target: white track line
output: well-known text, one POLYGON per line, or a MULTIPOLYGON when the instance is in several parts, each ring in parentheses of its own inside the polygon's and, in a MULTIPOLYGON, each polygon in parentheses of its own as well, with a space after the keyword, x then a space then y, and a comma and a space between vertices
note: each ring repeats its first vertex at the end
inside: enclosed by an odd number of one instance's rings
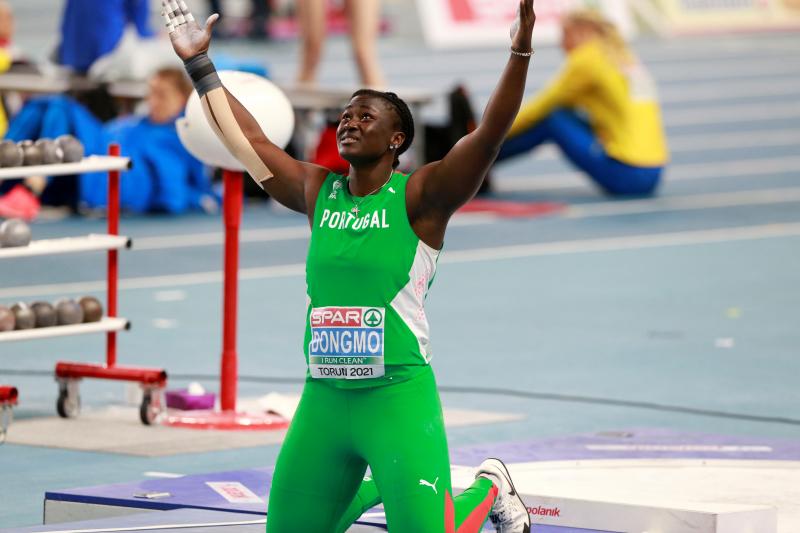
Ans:
MULTIPOLYGON (((725 162, 697 163, 668 166, 665 182, 746 176, 761 176, 781 172, 790 172, 800 168, 800 157, 789 156, 780 158, 731 160, 725 162)), ((521 176, 497 178, 494 184, 496 191, 503 192, 557 190, 590 187, 588 180, 579 172, 568 171, 528 176, 521 176)), ((778 131, 753 134, 742 133, 722 134, 715 136, 698 135, 682 137, 680 142, 682 150, 708 142, 706 146, 731 147, 751 142, 755 145, 791 141, 796 130, 787 129, 778 131)), ((223 241, 223 235, 220 231, 206 233, 134 238, 134 251, 221 245, 223 241)), ((309 232, 308 227, 304 225, 279 228, 244 230, 240 232, 240 242, 246 243, 283 241, 308 238, 309 232)), ((470 214, 454 217, 450 227, 484 224, 496 221, 493 215, 470 214)), ((683 200, 683 205, 697 205, 699 209, 704 201, 712 201, 704 207, 716 207, 712 195, 701 195, 706 200, 683 200)), ((755 200, 751 202, 741 202, 734 205, 765 203, 755 200)), ((661 199, 645 200, 653 205, 661 199)), ((610 202, 616 206, 621 202, 610 202)), ((657 211, 665 209, 650 208, 657 211)), ((615 209, 627 209, 622 206, 615 209)), ((759 194, 755 192, 753 198, 759 194)))
POLYGON ((614 201, 581 204, 568 207, 561 215, 567 218, 583 218, 672 211, 680 211, 727 207, 736 207, 800 202, 800 187, 784 188, 701 194, 694 195, 658 197, 650 199, 614 201))
POLYGON ((692 84, 686 87, 677 87, 670 85, 660 90, 660 100, 662 104, 671 104, 692 102, 719 101, 752 97, 768 97, 794 95, 800 94, 800 84, 797 79, 783 80, 759 80, 741 81, 727 86, 721 91, 719 82, 692 84))
MULTIPOLYGON (((682 57, 678 55, 668 60, 662 60, 644 55, 640 56, 657 81, 675 82, 705 80, 723 78, 757 78, 774 75, 800 74, 800 62, 796 53, 783 52, 738 59, 721 60, 712 56, 694 61, 689 55, 682 57)), ((496 82, 503 67, 506 54, 504 50, 488 52, 472 51, 468 54, 428 54, 423 62, 418 55, 406 60, 386 59, 386 68, 404 72, 405 83, 425 86, 419 80, 441 80, 442 72, 447 71, 460 77, 469 76, 468 82, 472 87, 492 80, 496 82)), ((531 70, 534 75, 550 77, 563 63, 563 56, 561 52, 550 53, 542 51, 534 62, 531 70)), ((340 59, 326 59, 326 72, 330 74, 324 79, 323 83, 345 84, 345 76, 352 67, 347 58, 340 59), (341 64, 342 68, 336 69, 335 64, 341 64)))
MULTIPOLYGON (((790 57, 786 52, 800 52, 800 45, 794 33, 787 32, 770 34, 768 41, 761 35, 754 36, 745 34, 725 35, 717 35, 701 39, 694 37, 666 39, 656 39, 646 36, 632 40, 631 44, 636 52, 647 61, 716 61, 720 60, 745 61, 763 60, 764 55, 790 57)), ((381 57, 388 62, 405 60, 412 64, 418 63, 421 55, 433 55, 449 59, 461 59, 467 57, 473 61, 482 62, 506 53, 506 49, 501 45, 475 49, 438 49, 434 50, 403 46, 397 46, 403 39, 386 38, 381 40, 381 57)), ((331 60, 342 61, 341 67, 352 67, 349 48, 345 46, 332 46, 330 52, 331 60)), ((274 61, 292 71, 296 66, 291 55, 277 55, 274 61)), ((560 48, 556 43, 540 45, 541 53, 562 56, 560 48)))
POLYGON ((703 41, 702 50, 698 49, 698 42, 693 39, 688 39, 683 42, 675 39, 657 41, 651 44, 640 41, 633 41, 633 48, 646 64, 666 62, 695 62, 700 63, 709 62, 734 61, 741 60, 747 63, 763 60, 764 55, 768 54, 772 57, 795 57, 800 51, 796 37, 783 42, 754 42, 737 36, 735 40, 722 43, 718 49, 709 48, 710 41, 703 41), (677 46, 684 43, 683 47, 677 46))
MULTIPOLYGON (((135 238, 134 245, 134 250, 156 250, 168 248, 179 248, 199 246, 221 245, 224 241, 224 235, 220 232, 210 232, 208 233, 186 234, 179 237, 174 235, 169 236, 147 237, 135 238)), ((310 232, 307 225, 277 228, 240 230, 240 243, 257 242, 271 242, 307 238, 310 232)))
MULTIPOLYGON (((185 274, 140 277, 119 279, 119 290, 153 289, 212 284, 221 284, 223 279, 223 272, 218 270, 185 274)), ((106 291, 106 281, 95 281, 15 287, 0 289, 0 298, 26 297, 55 294, 77 294, 100 293, 106 291)), ((239 280, 276 278, 302 276, 305 272, 305 263, 294 263, 266 267, 244 268, 239 270, 239 280)))
MULTIPOLYGON (((709 134, 678 134, 669 136, 668 142, 671 154, 686 153, 713 150, 730 150, 746 148, 750 148, 798 146, 800 137, 800 129, 792 128, 785 128, 760 131, 738 131, 709 134)), ((530 154, 537 160, 550 160, 564 158, 557 146, 550 144, 545 144, 530 154)))
POLYGON ((670 150, 675 153, 692 152, 711 150, 731 149, 761 147, 773 147, 798 146, 800 137, 800 129, 794 128, 777 128, 768 130, 721 132, 711 135, 707 133, 701 134, 691 134, 673 135, 668 139, 670 150))
MULTIPOLYGON (((672 246, 692 245, 800 236, 800 223, 788 223, 688 231, 576 240, 447 251, 441 256, 444 263, 460 263, 580 253, 604 252, 672 246)), ((143 289, 211 284, 221 284, 223 271, 197 273, 122 279, 119 283, 120 290, 143 289)), ((90 282, 11 287, 0 290, 0 300, 36 296, 99 292, 105 291, 105 280, 90 282)), ((239 269, 240 280, 253 280, 304 276, 305 271, 304 262, 264 267, 239 269)))
POLYGON ((776 173, 796 173, 800 166, 800 156, 783 156, 785 157, 762 158, 744 159, 710 163, 705 162, 676 165, 667 168, 667 175, 669 179, 685 180, 726 177, 757 176, 776 173))
MULTIPOLYGON (((796 102, 788 103, 784 101, 770 101, 742 104, 729 104, 714 106, 696 106, 687 108, 667 109, 662 111, 664 123, 667 129, 671 128, 691 126, 707 126, 764 122, 778 120, 795 119, 800 117, 800 105, 796 102)), ((716 136, 718 132, 710 132, 706 134, 710 137, 716 136)), ((678 136, 672 133, 668 135, 669 139, 678 136)))
MULTIPOLYGON (((641 200, 615 200, 582 204, 569 207, 565 212, 557 213, 553 215, 577 218, 646 212, 655 212, 783 203, 794 202, 800 200, 800 188, 778 188, 771 189, 650 198, 641 200)), ((134 251, 172 249, 205 246, 220 246, 224 239, 223 232, 198 234, 179 234, 154 237, 146 237, 134 239, 134 251)), ((241 242, 255 243, 281 241, 293 239, 307 239, 309 235, 308 227, 303 225, 279 229, 273 232, 269 229, 243 231, 241 242)), ((495 214, 457 214, 450 223, 449 227, 459 227, 495 223, 501 220, 495 214)))
POLYGON ((703 230, 662 233, 617 237, 517 245, 454 251, 443 254, 442 261, 446 263, 460 263, 499 260, 580 253, 603 252, 665 247, 720 243, 781 237, 800 236, 800 223, 788 223, 703 230))
MULTIPOLYGON (((800 75, 800 64, 795 57, 794 61, 787 58, 765 58, 761 61, 752 62, 745 66, 732 62, 720 62, 712 60, 707 63, 686 63, 679 61, 673 64, 665 65, 653 65, 649 68, 657 82, 668 82, 672 83, 685 81, 690 82, 721 78, 760 78, 773 75, 781 76, 792 75, 800 75)), ((721 93, 725 87, 720 87, 721 93)))
MULTIPOLYGON (((666 184, 673 181, 687 181, 701 179, 720 179, 747 176, 758 177, 779 173, 796 172, 800 167, 800 156, 787 156, 774 158, 734 160, 721 162, 677 164, 668 166, 664 180, 666 184)), ((590 182, 583 174, 577 171, 566 171, 544 174, 537 174, 533 176, 517 176, 497 177, 493 183, 495 190, 499 192, 510 192, 556 190, 588 187, 590 182)))
POLYGON ((788 104, 784 102, 761 102, 749 104, 714 106, 715 107, 705 106, 695 108, 666 110, 664 114, 664 122, 667 127, 673 127, 695 125, 706 125, 740 123, 758 121, 788 119, 800 117, 800 106, 796 103, 788 104))
MULTIPOLYGON (((209 232, 205 233, 172 235, 153 237, 138 237, 134 239, 133 251, 138 251, 207 246, 215 246, 223 244, 225 235, 221 232, 209 232)), ((278 228, 240 230, 240 243, 252 243, 286 241, 308 238, 310 234, 309 227, 304 225, 278 228)), ((478 225, 493 223, 497 220, 493 215, 481 213, 471 213, 467 214, 460 214, 453 218, 450 224, 451 227, 478 225)))
MULTIPOLYGON (((679 84, 669 84, 659 87, 659 101, 667 106, 683 104, 710 102, 721 102, 746 98, 757 98, 768 99, 774 97, 800 96, 800 82, 797 77, 788 79, 768 79, 742 80, 726 83, 724 90, 720 89, 720 81, 691 83, 685 85, 679 84)), ((542 86, 535 83, 547 80, 535 80, 529 87, 529 94, 535 93, 542 86)), ((488 100, 492 87, 487 87, 485 92, 475 92, 476 96, 488 100)))
MULTIPOLYGON (((791 69, 769 64, 742 68, 737 70, 732 68, 720 69, 712 65, 701 65, 692 72, 676 67, 660 73, 659 69, 650 69, 660 91, 664 93, 671 92, 675 94, 683 90, 691 91, 691 87, 697 84, 716 84, 720 86, 719 100, 731 99, 726 94, 726 87, 734 88, 739 84, 754 80, 761 82, 766 79, 771 79, 777 83, 797 83, 800 79, 800 66, 791 69)), ((459 70, 457 76, 467 76, 469 81, 468 87, 477 111, 482 111, 499 77, 500 70, 484 69, 471 73, 459 70)), ((556 67, 548 69, 539 67, 536 75, 530 77, 526 90, 526 98, 532 97, 535 92, 542 88, 557 71, 556 67)), ((428 88, 435 91, 433 83, 436 77, 426 75, 408 74, 404 79, 408 86, 428 88)), ((346 81, 333 79, 330 83, 335 86, 346 85, 346 81)), ((677 103, 684 103, 694 99, 688 98, 677 103)), ((442 65, 433 69, 441 72, 442 65)), ((752 93, 748 96, 756 96, 752 93)))

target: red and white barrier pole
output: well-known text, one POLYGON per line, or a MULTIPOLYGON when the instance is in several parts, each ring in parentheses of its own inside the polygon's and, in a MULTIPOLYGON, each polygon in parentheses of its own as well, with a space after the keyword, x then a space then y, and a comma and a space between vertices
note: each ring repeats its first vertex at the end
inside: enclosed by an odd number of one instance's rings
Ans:
POLYGON ((239 242, 239 235, 243 206, 243 172, 223 170, 223 219, 225 227, 223 301, 223 328, 220 388, 220 411, 177 411, 167 416, 162 423, 169 426, 200 429, 245 430, 265 430, 286 429, 290 421, 276 414, 261 412, 249 413, 236 411, 238 373, 237 334, 237 309, 239 242))
POLYGON ((225 227, 224 286, 223 303, 223 343, 221 371, 220 403, 223 411, 236 411, 238 371, 237 340, 237 311, 239 236, 243 199, 243 172, 223 170, 224 191, 223 204, 223 215, 225 227))
MULTIPOLYGON (((117 236, 119 229, 119 202, 120 171, 110 171, 108 181, 108 213, 107 218, 108 234, 117 236)), ((118 250, 108 250, 107 281, 107 317, 117 317, 117 291, 118 269, 118 250)), ((117 349, 117 334, 113 332, 107 332, 106 367, 114 367, 116 363, 117 349)), ((120 146, 112 143, 109 147, 109 156, 120 156, 120 146)))

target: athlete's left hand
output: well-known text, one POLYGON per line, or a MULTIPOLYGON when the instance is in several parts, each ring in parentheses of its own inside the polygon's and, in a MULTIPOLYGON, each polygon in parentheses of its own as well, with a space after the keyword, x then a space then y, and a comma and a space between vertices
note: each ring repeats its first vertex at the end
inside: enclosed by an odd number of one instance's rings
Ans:
POLYGON ((532 33, 536 18, 533 6, 533 0, 520 0, 519 4, 517 21, 515 21, 516 30, 512 35, 512 48, 517 51, 522 52, 527 52, 532 50, 532 33))

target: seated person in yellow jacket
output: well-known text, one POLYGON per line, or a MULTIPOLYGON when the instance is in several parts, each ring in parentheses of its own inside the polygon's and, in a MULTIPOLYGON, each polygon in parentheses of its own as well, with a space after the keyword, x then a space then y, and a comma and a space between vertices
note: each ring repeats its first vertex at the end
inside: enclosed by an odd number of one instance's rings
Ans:
POLYGON ((646 195, 652 193, 658 185, 668 154, 654 82, 643 66, 625 43, 614 24, 592 9, 569 13, 562 21, 562 46, 567 55, 566 63, 554 80, 530 101, 524 103, 497 158, 498 162, 529 151, 546 141, 554 142, 574 165, 586 173, 606 193, 612 195, 646 195))

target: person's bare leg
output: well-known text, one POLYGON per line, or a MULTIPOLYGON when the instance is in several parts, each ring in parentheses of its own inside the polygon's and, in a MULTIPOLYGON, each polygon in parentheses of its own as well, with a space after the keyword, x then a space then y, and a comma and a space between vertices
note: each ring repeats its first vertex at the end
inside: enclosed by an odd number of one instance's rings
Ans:
POLYGON ((345 0, 345 7, 350 24, 351 41, 358 70, 363 84, 374 87, 382 87, 386 84, 378 61, 376 43, 379 29, 380 17, 380 0, 345 0))
POLYGON ((297 78, 298 83, 311 84, 316 82, 317 69, 320 61, 326 32, 325 8, 326 0, 297 0, 298 18, 300 26, 301 42, 301 63, 297 78))

